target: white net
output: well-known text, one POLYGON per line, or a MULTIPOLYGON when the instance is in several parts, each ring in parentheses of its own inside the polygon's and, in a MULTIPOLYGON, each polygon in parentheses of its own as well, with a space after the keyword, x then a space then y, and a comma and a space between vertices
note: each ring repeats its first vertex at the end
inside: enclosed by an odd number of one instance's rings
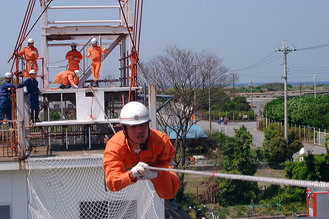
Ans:
POLYGON ((81 155, 83 156, 65 157, 39 158, 30 158, 27 162, 28 176, 27 176, 29 191, 29 205, 32 218, 49 219, 53 218, 64 219, 70 219, 79 218, 83 219, 132 218, 164 218, 164 211, 163 200, 158 197, 151 182, 147 180, 140 181, 118 192, 105 191, 104 180, 104 175, 101 155, 81 155))

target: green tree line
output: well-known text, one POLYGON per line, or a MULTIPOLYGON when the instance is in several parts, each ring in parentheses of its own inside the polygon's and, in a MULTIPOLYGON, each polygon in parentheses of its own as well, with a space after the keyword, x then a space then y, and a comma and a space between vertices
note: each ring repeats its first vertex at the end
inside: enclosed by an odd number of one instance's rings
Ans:
MULTIPOLYGON (((297 125, 309 126, 318 128, 323 129, 329 129, 329 95, 323 95, 316 98, 312 95, 306 95, 306 96, 290 98, 288 100, 288 119, 289 123, 297 125)), ((284 120, 284 98, 279 98, 273 100, 266 104, 264 108, 264 115, 266 115, 268 119, 283 122, 284 120)))

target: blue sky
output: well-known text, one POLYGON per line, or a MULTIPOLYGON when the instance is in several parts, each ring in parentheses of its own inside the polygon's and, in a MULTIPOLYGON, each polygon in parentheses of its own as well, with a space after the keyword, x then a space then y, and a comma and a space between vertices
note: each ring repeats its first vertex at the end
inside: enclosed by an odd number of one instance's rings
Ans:
MULTIPOLYGON (((239 83, 262 82, 284 82, 281 78, 283 74, 283 54, 275 51, 283 40, 288 40, 288 46, 292 45, 298 50, 288 54, 288 82, 302 82, 313 81, 315 73, 317 81, 329 81, 329 46, 325 46, 329 43, 329 1, 320 0, 180 0, 144 0, 140 57, 141 61, 148 61, 157 55, 161 55, 167 46, 174 46, 191 50, 196 52, 203 51, 211 52, 223 59, 223 65, 229 68, 229 72, 239 73, 239 83), (319 45, 325 45, 315 49, 304 49, 319 45)), ((6 1, 0 10, 2 32, 0 41, 1 59, 0 71, 4 73, 9 70, 8 60, 14 47, 27 4, 26 0, 6 1)), ((36 46, 40 48, 40 22, 30 35, 36 40, 36 46)), ((37 1, 32 19, 33 23, 40 12, 39 1, 37 1)))

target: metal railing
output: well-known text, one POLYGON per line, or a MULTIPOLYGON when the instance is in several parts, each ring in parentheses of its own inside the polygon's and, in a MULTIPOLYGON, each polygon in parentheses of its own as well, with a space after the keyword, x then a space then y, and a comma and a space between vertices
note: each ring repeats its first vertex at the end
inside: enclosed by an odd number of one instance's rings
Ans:
POLYGON ((17 131, 17 129, 13 127, 13 126, 12 122, 8 121, 1 121, 2 124, 0 126, 0 158, 5 157, 16 157, 20 156, 20 151, 18 151, 17 131))
MULTIPOLYGON (((300 125, 288 124, 288 130, 294 130, 298 135, 302 141, 322 146, 324 145, 326 141, 326 137, 329 137, 329 134, 326 129, 322 130, 318 128, 307 126, 300 125)), ((264 119, 260 120, 257 120, 257 129, 263 131, 265 127, 266 127, 271 124, 273 124, 280 130, 284 130, 284 126, 282 122, 273 121, 264 119)))

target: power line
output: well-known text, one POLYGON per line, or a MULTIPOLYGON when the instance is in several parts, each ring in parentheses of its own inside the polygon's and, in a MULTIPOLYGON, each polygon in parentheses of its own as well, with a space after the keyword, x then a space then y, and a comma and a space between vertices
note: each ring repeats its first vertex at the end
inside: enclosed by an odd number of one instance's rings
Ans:
POLYGON ((329 44, 324 44, 320 45, 308 47, 296 49, 296 51, 305 50, 317 49, 327 47, 329 47, 329 44))
POLYGON ((237 69, 233 69, 230 71, 242 71, 251 69, 260 67, 268 64, 274 61, 275 61, 280 58, 280 56, 274 52, 256 62, 245 67, 237 69))
MULTIPOLYGON (((268 55, 256 62, 252 64, 246 66, 246 67, 235 69, 230 70, 233 71, 242 71, 251 69, 260 67, 264 65, 266 65, 270 63, 275 61, 281 57, 274 54, 276 53, 274 52, 268 55)), ((310 46, 312 47, 307 47, 296 49, 294 50, 296 51, 309 50, 313 49, 317 49, 327 47, 329 47, 329 44, 320 44, 322 45, 310 46)))

